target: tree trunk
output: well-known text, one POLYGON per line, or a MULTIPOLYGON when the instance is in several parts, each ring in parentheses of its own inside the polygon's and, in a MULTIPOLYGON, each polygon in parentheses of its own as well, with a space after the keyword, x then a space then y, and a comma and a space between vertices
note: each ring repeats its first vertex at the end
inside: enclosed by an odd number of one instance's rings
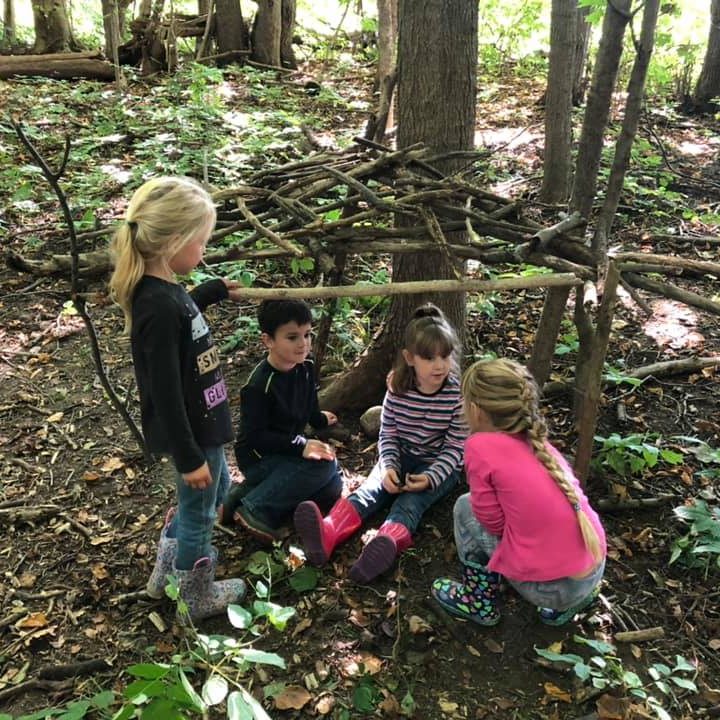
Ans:
POLYGON ((2 47, 11 50, 16 37, 16 30, 15 9, 14 0, 5 0, 4 4, 3 19, 3 28, 2 47))
POLYGON ((707 47, 702 68, 697 82, 693 99, 693 103, 696 109, 706 112, 715 110, 717 106, 712 99, 720 97, 720 0, 712 0, 710 8, 710 27, 707 47))
POLYGON ((35 34, 34 53, 39 54, 67 52, 71 47, 71 34, 64 0, 32 0, 35 34))
POLYGON ((636 48, 636 55, 628 85, 625 113, 616 147, 605 199, 596 226, 592 244, 592 248, 603 262, 607 255, 608 242, 612 225, 619 201, 641 113, 647 72, 653 50, 655 30, 659 11, 659 0, 645 0, 645 4, 640 38, 636 48))
POLYGON ((575 33, 577 28, 576 17, 576 8, 577 0, 552 0, 550 55, 545 108, 545 136, 543 176, 543 182, 540 194, 541 201, 553 204, 566 201, 569 195, 572 157, 571 153, 572 137, 572 96, 574 75, 573 70, 573 61, 576 51, 575 33))
POLYGON ((102 0, 103 23, 105 38, 105 55, 113 64, 115 68, 117 86, 119 90, 122 83, 122 72, 120 68, 119 57, 120 35, 120 9, 117 0, 102 0))
POLYGON ((573 63, 574 73, 572 96, 573 106, 578 107, 583 104, 587 86, 587 76, 586 72, 588 55, 592 33, 592 28, 587 19, 590 9, 589 5, 581 8, 576 8, 576 22, 575 51, 573 63))
MULTIPOLYGON (((422 141, 438 152, 472 149, 474 141, 475 100, 476 94, 478 4, 459 0, 400 0, 398 18, 399 39, 398 58, 398 147, 404 147, 422 141)), ((465 294, 444 293, 393 297, 385 324, 362 359, 322 394, 323 406, 335 408, 365 407, 378 401, 385 390, 385 376, 395 355, 401 348, 404 331, 411 312, 420 303, 431 300, 444 310, 462 338, 465 321, 465 294)), ((393 256, 393 282, 453 278, 458 270, 442 252, 398 254, 393 256)), ((438 168, 449 175, 459 168, 458 161, 438 168)))
POLYGON ((230 53, 249 49, 249 31, 243 17, 239 0, 216 0, 216 12, 215 31, 217 43, 218 54, 230 53))
POLYGON ((610 112, 611 102, 622 52, 625 29, 629 21, 631 0, 613 0, 607 3, 600 44, 587 104, 584 115, 578 151, 570 210, 580 212, 585 218, 589 218, 595 196, 605 130, 610 112))
POLYGON ((296 14, 296 0, 282 0, 281 13, 280 61, 283 67, 295 69, 298 67, 293 48, 293 38, 295 30, 296 14))
POLYGON ((377 69, 375 85, 380 94, 379 108, 372 138, 377 142, 384 143, 384 136, 388 127, 393 127, 395 123, 395 112, 393 99, 397 58, 397 0, 377 0, 378 26, 378 54, 377 69))
MULTIPOLYGON (((154 74, 168 67, 170 63, 166 51, 165 35, 166 31, 161 25, 161 21, 164 4, 164 0, 155 0, 152 4, 150 15, 146 25, 142 47, 141 75, 145 76, 154 74)), ((145 10, 143 2, 140 9, 145 10)))
MULTIPOLYGON (((578 211, 587 219, 591 213, 595 196, 605 130, 610 112, 611 102, 622 51, 625 28, 629 21, 631 0, 613 0, 607 4, 600 44, 588 100, 585 111, 575 168, 573 188, 570 203, 570 212, 578 211)), ((553 313, 566 306, 570 291, 565 288, 553 288, 548 291, 542 316, 535 335, 543 342, 534 346, 531 364, 536 379, 542 388, 548 378, 542 374, 550 370, 552 355, 560 325, 561 318, 553 317, 553 313)), ((576 294, 582 302, 581 292, 576 294)))
POLYGON ((268 66, 279 67, 281 62, 280 49, 282 14, 282 0, 258 0, 258 8, 252 32, 252 59, 257 62, 268 66))

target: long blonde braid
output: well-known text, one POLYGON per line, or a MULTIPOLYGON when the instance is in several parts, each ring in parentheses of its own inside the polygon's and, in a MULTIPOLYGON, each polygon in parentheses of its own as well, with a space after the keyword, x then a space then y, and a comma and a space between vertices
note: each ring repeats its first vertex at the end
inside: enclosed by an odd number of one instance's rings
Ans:
POLYGON ((526 433, 534 453, 566 496, 576 513, 585 545, 596 561, 601 561, 603 552, 598 534, 580 503, 575 487, 557 460, 549 451, 547 445, 548 432, 546 423, 539 410, 539 391, 533 377, 525 367, 511 360, 497 359, 475 362, 463 376, 462 391, 467 411, 472 403, 486 412, 495 428, 500 431, 510 433, 526 433))

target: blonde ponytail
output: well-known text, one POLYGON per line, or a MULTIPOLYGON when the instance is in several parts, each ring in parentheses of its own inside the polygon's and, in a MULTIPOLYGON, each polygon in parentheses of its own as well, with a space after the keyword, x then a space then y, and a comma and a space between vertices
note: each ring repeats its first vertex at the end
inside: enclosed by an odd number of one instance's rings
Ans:
POLYGON ((557 460, 549 451, 546 443, 548 435, 547 426, 539 410, 539 392, 533 377, 525 367, 511 360, 496 359, 476 362, 465 373, 462 384, 462 392, 466 406, 474 404, 486 412, 495 428, 500 431, 510 433, 526 432, 534 454, 543 465, 567 498, 576 513, 580 530, 587 550, 598 563, 603 557, 603 551, 597 531, 581 506, 575 487, 557 460))
POLYGON ((117 229, 111 248, 111 252, 114 259, 114 271, 110 280, 110 293, 112 300, 118 304, 124 313, 124 333, 129 334, 131 327, 131 310, 133 293, 145 270, 145 261, 143 257, 135 248, 132 237, 132 229, 129 223, 125 222, 117 229))

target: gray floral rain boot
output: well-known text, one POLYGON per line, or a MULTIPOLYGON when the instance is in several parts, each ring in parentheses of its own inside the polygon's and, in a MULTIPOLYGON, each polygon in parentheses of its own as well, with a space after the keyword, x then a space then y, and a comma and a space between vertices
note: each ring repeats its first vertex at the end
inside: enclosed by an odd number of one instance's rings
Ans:
POLYGON ((497 608, 496 598, 500 583, 500 574, 490 571, 479 565, 463 565, 463 581, 459 582, 444 578, 435 579, 431 589, 432 595, 442 608, 454 616, 467 619, 484 626, 492 626, 498 623, 500 619, 500 614, 497 608))
POLYGON ((213 546, 210 557, 203 557, 196 561, 192 570, 178 570, 173 565, 173 573, 178 579, 180 595, 187 605, 189 617, 193 623, 224 612, 229 604, 240 602, 246 594, 246 584, 241 578, 218 581, 214 581, 215 570, 217 563, 217 551, 213 546))
POLYGON ((155 564, 146 586, 146 592, 151 598, 158 599, 164 597, 164 592, 167 582, 167 575, 172 572, 173 565, 177 552, 177 539, 168 537, 167 533, 175 512, 175 508, 170 508, 167 513, 158 545, 155 564))

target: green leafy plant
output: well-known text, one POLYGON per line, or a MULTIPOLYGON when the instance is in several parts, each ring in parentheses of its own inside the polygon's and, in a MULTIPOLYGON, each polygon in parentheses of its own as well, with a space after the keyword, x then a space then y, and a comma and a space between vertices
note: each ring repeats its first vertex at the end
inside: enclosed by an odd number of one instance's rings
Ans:
POLYGON ((535 648, 536 653, 547 660, 571 665, 574 673, 581 681, 601 690, 612 689, 621 691, 645 701, 647 708, 653 711, 659 720, 672 720, 672 716, 668 713, 660 699, 651 693, 659 692, 672 702, 677 702, 674 688, 697 692, 697 687, 688 674, 695 675, 697 669, 683 657, 676 654, 675 666, 671 668, 663 663, 654 663, 646 669, 650 681, 644 682, 637 672, 625 668, 613 645, 609 643, 574 635, 573 640, 576 644, 588 647, 596 653, 586 660, 581 655, 574 653, 558 653, 547 649, 535 648))
POLYGON ((612 433, 609 437, 595 436, 595 441, 600 443, 600 449, 593 461, 593 465, 596 469, 609 468, 621 476, 640 475, 646 470, 654 467, 660 463, 675 465, 682 461, 683 455, 679 452, 660 446, 659 437, 655 434, 646 433, 642 434, 634 433, 623 437, 617 433, 612 433))
POLYGON ((704 568, 707 574, 711 565, 720 568, 720 507, 710 507, 703 499, 695 499, 683 505, 676 507, 673 511, 676 517, 685 524, 689 526, 688 532, 673 542, 670 564, 679 560, 688 567, 697 567, 704 568))
POLYGON ((625 374, 622 369, 606 364, 604 370, 604 379, 616 385, 620 385, 625 384, 635 388, 643 384, 645 379, 641 378, 632 377, 625 374))
POLYGON ((560 356, 573 352, 577 352, 579 348, 579 339, 577 333, 577 331, 574 327, 572 330, 560 336, 554 350, 554 354, 560 356))

